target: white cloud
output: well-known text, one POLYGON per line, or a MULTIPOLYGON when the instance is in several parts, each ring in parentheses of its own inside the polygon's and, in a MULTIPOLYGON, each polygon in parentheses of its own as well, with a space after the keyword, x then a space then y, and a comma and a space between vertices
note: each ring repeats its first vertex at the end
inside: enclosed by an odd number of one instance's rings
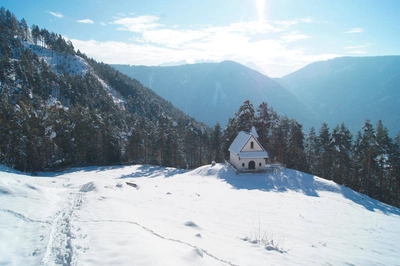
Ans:
POLYGON ((351 54, 355 54, 362 55, 367 54, 367 51, 365 51, 366 48, 372 46, 372 43, 369 43, 361 45, 347 46, 342 49, 346 50, 346 53, 351 54))
POLYGON ((287 34, 289 35, 284 35, 280 37, 280 39, 287 43, 295 42, 301 40, 307 39, 311 37, 310 36, 303 34, 287 34))
POLYGON ((173 47, 177 48, 187 44, 195 42, 207 37, 209 34, 203 31, 187 30, 159 29, 161 30, 152 30, 143 32, 142 37, 142 41, 155 44, 164 45, 168 47, 173 47))
POLYGON ((370 43, 366 43, 368 44, 358 45, 352 46, 348 46, 344 47, 345 50, 349 50, 360 49, 364 49, 364 48, 372 46, 372 44, 370 43))
POLYGON ((113 24, 116 24, 122 26, 117 29, 119 30, 125 30, 133 32, 145 32, 143 31, 154 29, 163 25, 156 23, 155 22, 160 19, 156 16, 144 15, 146 16, 141 16, 129 18, 129 17, 120 18, 114 21, 113 24))
POLYGON ((105 24, 107 23, 101 22, 99 23, 103 26, 107 25, 105 24))
POLYGON ((63 17, 62 13, 58 12, 53 12, 49 11, 48 13, 55 17, 59 18, 63 18, 63 17))
POLYGON ((361 50, 353 50, 349 51, 346 53, 351 54, 363 55, 367 54, 367 51, 361 50))
POLYGON ((300 32, 291 30, 292 26, 301 23, 312 23, 309 19, 291 21, 265 22, 260 21, 238 22, 223 26, 198 25, 185 27, 179 26, 168 26, 158 23, 159 18, 155 16, 140 16, 131 18, 127 17, 117 19, 111 24, 118 25, 118 30, 132 31, 131 43, 118 42, 112 41, 100 42, 93 40, 88 41, 72 40, 75 48, 100 61, 112 64, 159 65, 165 62, 175 62, 179 61, 192 62, 203 60, 214 61, 233 60, 243 64, 255 65, 262 69, 264 73, 273 77, 285 75, 316 60, 324 60, 339 56, 335 54, 309 55, 306 49, 295 47, 291 43, 311 37, 300 32))
POLYGON ((297 20, 300 22, 311 23, 315 23, 315 21, 311 18, 304 18, 297 20))
POLYGON ((84 20, 80 20, 76 21, 79 23, 88 24, 94 24, 94 22, 92 20, 88 19, 82 19, 84 20))
POLYGON ((230 31, 231 32, 239 32, 245 34, 257 34, 271 32, 275 31, 279 31, 279 29, 271 24, 264 22, 258 21, 260 22, 249 21, 251 22, 239 22, 230 24, 226 29, 230 31))
POLYGON ((364 32, 364 29, 362 28, 353 28, 349 30, 344 32, 345 33, 349 34, 354 33, 360 33, 364 32))

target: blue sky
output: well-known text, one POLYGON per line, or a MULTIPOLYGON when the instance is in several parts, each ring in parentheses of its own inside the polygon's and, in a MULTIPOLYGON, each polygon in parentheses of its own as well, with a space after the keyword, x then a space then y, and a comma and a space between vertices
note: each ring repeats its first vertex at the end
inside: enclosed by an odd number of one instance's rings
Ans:
POLYGON ((258 70, 272 77, 279 77, 292 72, 312 62, 343 56, 359 56, 400 55, 400 0, 226 0, 176 1, 158 0, 137 1, 133 0, 71 0, 67 1, 55 0, 0 0, 0 5, 14 13, 19 20, 24 18, 30 27, 33 24, 59 34, 72 41, 75 48, 99 61, 112 64, 153 65, 176 62, 195 62, 233 60, 258 70))

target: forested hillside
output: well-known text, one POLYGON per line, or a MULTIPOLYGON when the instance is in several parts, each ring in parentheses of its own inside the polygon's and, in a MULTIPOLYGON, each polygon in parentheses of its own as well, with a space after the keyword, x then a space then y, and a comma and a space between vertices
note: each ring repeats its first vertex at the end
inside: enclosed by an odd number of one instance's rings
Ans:
POLYGON ((0 110, 0 161, 19 170, 34 171, 71 165, 108 164, 126 162, 161 164, 166 166, 191 167, 202 165, 209 160, 202 151, 202 138, 207 135, 207 128, 182 112, 141 84, 116 71, 107 65, 88 58, 79 51, 75 52, 73 45, 59 34, 51 33, 34 25, 30 29, 24 19, 19 21, 11 12, 2 8, 0 12, 0 57, 0 89, 1 97, 0 110))
POLYGON ((324 123, 317 133, 313 127, 308 134, 304 133, 302 124, 285 116, 279 116, 275 110, 264 101, 255 108, 250 100, 245 100, 224 128, 218 123, 212 128, 197 122, 143 85, 103 63, 99 63, 74 49, 73 44, 59 35, 33 25, 29 27, 23 18, 20 22, 10 11, 0 8, 0 163, 27 172, 81 165, 99 165, 129 163, 151 164, 184 168, 192 168, 215 161, 220 162, 228 158, 228 148, 240 130, 248 131, 253 124, 258 131, 260 143, 268 150, 271 162, 280 162, 291 168, 311 173, 344 185, 387 203, 400 207, 400 136, 390 138, 386 127, 379 121, 375 128, 368 119, 355 137, 344 125, 335 126, 332 130, 324 123))

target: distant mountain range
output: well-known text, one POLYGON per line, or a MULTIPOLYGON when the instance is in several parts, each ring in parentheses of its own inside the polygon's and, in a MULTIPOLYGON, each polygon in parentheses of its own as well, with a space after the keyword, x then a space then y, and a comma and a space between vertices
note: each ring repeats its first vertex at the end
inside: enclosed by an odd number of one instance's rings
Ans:
POLYGON ((118 70, 139 81, 144 85, 152 89, 161 96, 189 115, 211 126, 218 122, 224 126, 228 121, 229 117, 234 117, 244 100, 249 99, 256 109, 261 102, 266 102, 271 106, 281 115, 285 114, 290 118, 294 118, 307 126, 312 125, 314 121, 322 121, 292 93, 272 79, 254 70, 233 61, 225 61, 220 63, 206 63, 164 67, 160 66, 150 67, 145 66, 111 65, 118 70))
POLYGON ((218 121, 224 126, 227 122, 229 117, 233 117, 238 108, 245 99, 249 99, 253 104, 255 108, 264 101, 274 108, 280 115, 285 115, 298 121, 303 124, 306 132, 312 125, 318 130, 324 121, 332 128, 339 124, 344 123, 354 134, 361 129, 366 119, 370 119, 374 125, 380 118, 389 130, 391 135, 397 134, 400 130, 400 56, 381 56, 379 57, 343 57, 330 60, 312 63, 299 70, 281 78, 273 79, 243 65, 231 61, 164 67, 131 66, 127 65, 111 65, 116 69, 137 80, 171 102, 186 113, 211 126, 218 121))
POLYGON ((400 132, 400 56, 379 56, 377 57, 343 57, 325 61, 313 63, 295 72, 275 80, 291 92, 306 105, 321 116, 325 122, 332 127, 343 122, 353 133, 360 130, 367 118, 371 120, 375 125, 380 118, 389 130, 392 136, 400 132))

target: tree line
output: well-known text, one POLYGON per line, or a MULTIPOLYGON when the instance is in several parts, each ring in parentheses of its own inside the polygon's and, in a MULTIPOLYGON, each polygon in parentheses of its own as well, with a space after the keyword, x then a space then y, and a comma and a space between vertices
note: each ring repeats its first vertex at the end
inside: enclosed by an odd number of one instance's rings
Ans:
POLYGON ((317 132, 313 126, 306 135, 301 124, 296 121, 285 116, 279 116, 267 103, 263 102, 255 109, 249 100, 245 100, 234 117, 229 119, 226 129, 220 132, 220 124, 215 125, 212 136, 221 136, 221 150, 212 149, 216 159, 218 154, 222 154, 225 159, 229 158, 228 148, 240 130, 250 131, 251 126, 255 126, 259 136, 259 141, 268 152, 270 162, 284 163, 287 167, 310 173, 345 186, 391 205, 400 206, 400 133, 394 138, 389 137, 389 131, 380 120, 375 127, 367 118, 362 128, 354 137, 344 124, 338 125, 331 129, 325 122, 317 132))

